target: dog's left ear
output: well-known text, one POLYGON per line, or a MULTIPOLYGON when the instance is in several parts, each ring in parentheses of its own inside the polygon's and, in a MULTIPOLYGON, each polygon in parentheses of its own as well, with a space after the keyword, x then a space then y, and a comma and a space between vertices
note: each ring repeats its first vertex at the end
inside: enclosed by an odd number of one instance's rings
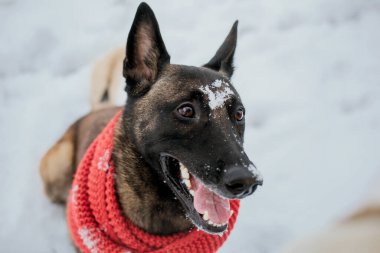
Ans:
POLYGON ((225 75, 229 78, 232 76, 234 70, 233 61, 235 51, 237 42, 237 31, 238 21, 236 20, 231 29, 228 35, 212 59, 206 64, 203 66, 212 69, 216 71, 220 72, 225 75))
POLYGON ((158 24, 152 9, 144 2, 139 5, 130 31, 128 37, 126 49, 126 58, 124 59, 123 72, 127 84, 126 89, 129 96, 140 96, 146 93, 150 88, 152 84, 156 81, 159 74, 163 67, 170 62, 170 57, 167 51, 161 36, 158 24))

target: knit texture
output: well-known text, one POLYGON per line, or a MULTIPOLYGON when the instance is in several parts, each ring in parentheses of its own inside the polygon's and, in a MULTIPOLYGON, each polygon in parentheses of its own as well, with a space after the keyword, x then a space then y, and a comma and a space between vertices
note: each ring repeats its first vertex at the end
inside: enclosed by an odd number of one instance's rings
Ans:
POLYGON ((224 243, 234 226, 237 217, 239 206, 239 200, 231 200, 230 202, 233 213, 228 222, 228 230, 221 236, 208 234, 195 228, 186 233, 179 233, 167 236, 162 236, 150 234, 139 228, 123 215, 116 195, 114 177, 114 167, 111 157, 113 145, 114 128, 122 112, 118 112, 115 116, 90 146, 79 165, 75 175, 67 204, 67 215, 68 225, 75 245, 81 252, 98 253, 130 252, 179 253, 191 252, 198 253, 208 253, 215 252, 224 243))

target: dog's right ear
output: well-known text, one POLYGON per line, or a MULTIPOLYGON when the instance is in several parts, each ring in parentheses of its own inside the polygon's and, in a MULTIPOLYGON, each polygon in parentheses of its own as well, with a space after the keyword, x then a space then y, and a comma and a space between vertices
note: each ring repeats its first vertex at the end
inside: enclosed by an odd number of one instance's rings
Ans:
POLYGON ((156 80, 163 67, 170 62, 170 57, 167 51, 161 36, 158 24, 152 9, 144 2, 139 5, 130 31, 128 37, 126 49, 126 56, 124 60, 123 70, 123 74, 126 79, 126 90, 129 96, 140 96, 144 94, 149 90, 151 86, 156 80))

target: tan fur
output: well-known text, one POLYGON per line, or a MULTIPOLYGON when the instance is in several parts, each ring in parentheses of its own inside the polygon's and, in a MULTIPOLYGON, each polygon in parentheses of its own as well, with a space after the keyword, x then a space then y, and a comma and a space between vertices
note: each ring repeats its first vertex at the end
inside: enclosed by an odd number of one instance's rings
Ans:
POLYGON ((380 253, 380 188, 375 192, 377 197, 373 198, 351 215, 334 226, 321 233, 299 241, 294 243, 285 250, 284 253, 348 253, 380 253))
POLYGON ((125 84, 122 78, 123 60, 125 56, 125 48, 118 48, 111 51, 102 58, 97 61, 94 66, 91 81, 90 103, 92 111, 108 107, 116 106, 117 97, 121 94, 125 94, 121 92, 125 84), (108 95, 108 101, 101 101, 105 91, 107 91, 108 95))
MULTIPOLYGON (((169 234, 175 232, 189 230, 192 226, 191 222, 181 213, 178 213, 178 209, 173 207, 178 204, 170 200, 165 202, 154 194, 157 192, 156 185, 148 183, 141 185, 141 182, 151 182, 155 180, 152 176, 148 165, 140 158, 136 157, 136 153, 130 142, 122 135, 120 121, 115 129, 115 146, 113 155, 118 161, 115 169, 116 189, 124 214, 132 220, 138 226, 152 233, 169 234), (146 194, 144 199, 137 195, 130 186, 127 179, 140 183, 138 187, 151 194, 146 194), (132 168, 127 174, 127 168, 132 168)), ((75 170, 88 147, 104 127, 121 107, 113 107, 92 112, 80 119, 69 128, 64 135, 45 155, 42 159, 40 171, 48 197, 55 203, 65 203, 75 170)))
POLYGON ((160 198, 158 194, 158 184, 153 183, 158 179, 152 173, 150 168, 142 158, 137 156, 136 148, 126 137, 121 130, 121 119, 115 129, 115 133, 113 157, 115 162, 115 171, 116 189, 123 212, 134 224, 153 234, 169 234, 189 230, 193 225, 177 207, 178 203, 172 199, 166 200, 160 198), (135 189, 139 189, 137 193, 135 189))
MULTIPOLYGON (((192 227, 191 222, 183 216, 174 212, 171 206, 174 203, 167 203, 160 206, 153 205, 157 200, 157 196, 154 195, 156 191, 152 185, 147 184, 141 187, 150 192, 145 199, 139 198, 127 182, 126 177, 130 178, 137 175, 126 175, 125 167, 141 167, 136 171, 144 171, 147 166, 144 161, 135 157, 135 153, 130 150, 134 149, 128 145, 128 141, 124 140, 120 130, 120 121, 115 130, 115 151, 114 156, 116 156, 121 166, 116 167, 116 186, 122 208, 125 215, 131 219, 133 223, 144 229, 153 233, 159 233, 163 234, 187 230, 192 227), (127 157, 129 162, 123 160, 127 157), (161 222, 167 218, 167 222, 161 222), (155 213, 154 217, 150 214, 155 213)), ((96 63, 93 76, 91 102, 93 111, 114 105, 116 96, 121 90, 119 79, 120 75, 118 69, 122 67, 125 50, 119 48, 109 53, 102 59, 96 63), (102 95, 107 88, 110 102, 106 103, 99 103, 102 95)), ((86 143, 93 139, 92 136, 84 137, 86 134, 90 135, 92 125, 103 119, 96 114, 92 113, 79 121, 78 134, 82 138, 78 141, 77 152, 77 157, 82 157, 89 143, 86 143)), ((178 88, 165 90, 165 94, 158 94, 154 90, 144 99, 142 99, 140 107, 143 111, 137 113, 147 113, 152 107, 151 100, 155 101, 160 97, 174 98, 178 88), (152 97, 153 93, 155 97, 152 97)), ((135 129, 139 141, 145 129, 135 129)), ((144 52, 151 45, 145 45, 141 44, 139 52, 144 52)), ((138 37, 147 37, 146 33, 143 29, 139 31, 138 37)), ((169 77, 171 72, 175 72, 177 68, 173 67, 166 72, 169 77)), ((146 172, 143 177, 151 177, 150 173, 146 172)), ((146 183, 153 180, 146 178, 146 183)), ((167 79, 165 83, 171 83, 167 79)), ((159 87, 160 83, 154 86, 159 87)), ((142 55, 141 57, 147 57, 142 55)))
POLYGON ((51 200, 52 201, 58 203, 63 203, 66 201, 68 190, 71 185, 71 178, 74 172, 74 161, 75 145, 74 147, 75 131, 76 125, 74 124, 69 128, 63 136, 44 156, 41 161, 40 166, 40 174, 44 182, 44 188, 46 193, 51 200))
POLYGON ((83 117, 73 124, 65 133, 43 157, 40 164, 40 172, 44 185, 45 192, 51 200, 56 203, 65 203, 67 198, 69 189, 71 185, 74 173, 76 168, 87 148, 117 111, 121 109, 120 107, 115 107, 95 111, 83 117))

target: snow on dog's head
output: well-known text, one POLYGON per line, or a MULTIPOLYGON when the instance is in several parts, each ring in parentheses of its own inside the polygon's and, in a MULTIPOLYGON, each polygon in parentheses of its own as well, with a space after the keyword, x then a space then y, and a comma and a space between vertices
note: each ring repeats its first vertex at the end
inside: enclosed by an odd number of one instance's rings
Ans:
POLYGON ((206 95, 207 95, 209 102, 209 106, 211 110, 214 110, 223 106, 229 97, 234 94, 233 90, 230 87, 229 82, 228 84, 225 80, 218 79, 216 80, 210 84, 205 85, 199 89, 206 95))

